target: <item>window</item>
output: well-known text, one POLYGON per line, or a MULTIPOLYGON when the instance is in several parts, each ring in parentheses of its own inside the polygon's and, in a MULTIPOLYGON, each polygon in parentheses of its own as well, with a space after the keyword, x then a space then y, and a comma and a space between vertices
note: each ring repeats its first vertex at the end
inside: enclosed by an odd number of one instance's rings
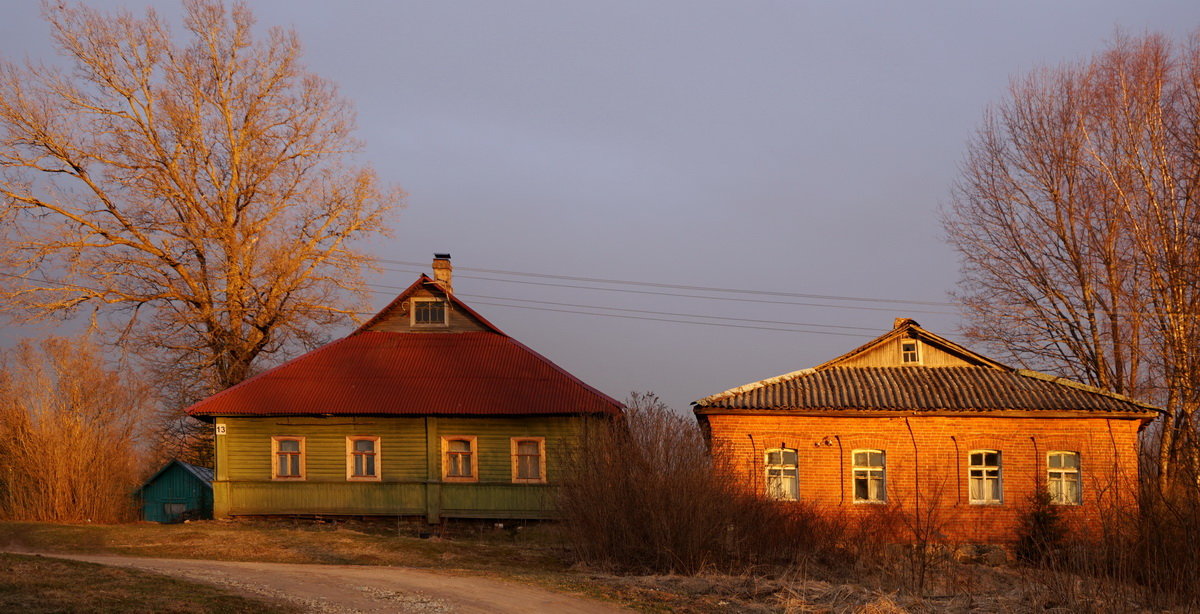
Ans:
POLYGON ((446 325, 446 316, 445 301, 437 299, 413 299, 412 304, 412 324, 417 326, 440 325, 446 325))
POLYGON ((1064 451, 1053 451, 1048 454, 1048 474, 1047 481, 1051 502, 1055 504, 1068 505, 1077 505, 1081 503, 1080 454, 1076 452, 1064 451))
POLYGON ((886 502, 885 452, 878 450, 854 450, 853 455, 853 468, 854 502, 874 502, 879 503, 886 502))
POLYGON ((369 436, 352 436, 347 438, 347 479, 354 481, 379 481, 381 477, 380 472, 381 454, 379 437, 369 436))
POLYGON ((512 482, 517 483, 546 483, 544 437, 520 437, 510 439, 512 459, 512 482))
POLYGON ((305 476, 305 439, 301 437, 272 437, 272 444, 274 460, 272 478, 278 480, 303 480, 305 476))
POLYGON ((798 489, 797 450, 782 448, 766 450, 766 486, 767 496, 772 499, 790 501, 798 500, 798 489))
POLYGON ((1002 504, 1001 455, 1000 451, 984 450, 971 451, 969 455, 969 496, 971 504, 1002 504))
POLYGON ((920 360, 919 343, 915 340, 903 340, 901 343, 901 360, 902 364, 919 364, 920 360))
POLYGON ((187 507, 185 503, 164 503, 164 514, 169 518, 174 518, 183 514, 187 511, 187 507))
POLYGON ((451 437, 442 437, 442 453, 443 457, 442 476, 444 481, 473 482, 478 481, 477 466, 476 436, 453 436, 451 437))

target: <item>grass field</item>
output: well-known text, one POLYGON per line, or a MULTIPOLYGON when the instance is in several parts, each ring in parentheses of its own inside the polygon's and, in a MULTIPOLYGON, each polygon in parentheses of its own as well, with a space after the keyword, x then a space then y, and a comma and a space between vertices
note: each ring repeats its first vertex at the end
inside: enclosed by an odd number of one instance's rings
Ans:
POLYGON ((0 553, 0 612, 17 612, 31 614, 73 612, 108 613, 160 612, 169 613, 236 613, 291 614, 300 610, 289 604, 239 596, 207 585, 134 570, 43 557, 0 553))
MULTIPOLYGON (((416 537, 428 527, 381 522, 315 523, 283 520, 275 521, 205 521, 183 524, 68 525, 45 523, 0 523, 0 550, 115 554, 150 557, 355 565, 390 565, 441 570, 445 573, 497 577, 600 598, 647 612, 713 613, 718 612, 986 612, 1076 611, 1029 574, 1037 571, 945 562, 938 585, 916 595, 899 578, 906 572, 902 558, 867 567, 851 562, 806 561, 796 568, 751 575, 725 575, 718 568, 696 576, 652 576, 618 575, 572 563, 558 524, 545 524, 497 530, 489 523, 452 525, 441 537, 416 537)), ((68 599, 68 590, 111 599, 106 578, 116 578, 108 612, 143 611, 288 611, 281 605, 239 607, 238 602, 223 602, 218 588, 196 594, 196 601, 173 601, 170 592, 160 596, 168 601, 139 602, 154 596, 135 572, 78 563, 7 557, 0 569, 0 611, 97 611, 64 602, 38 610, 16 601, 32 594, 68 599), (16 565, 44 565, 48 572, 16 565)), ((1128 608, 1090 607, 1091 611, 1138 611, 1136 604, 1128 608)), ((1079 582, 1069 576, 1063 582, 1079 582)))

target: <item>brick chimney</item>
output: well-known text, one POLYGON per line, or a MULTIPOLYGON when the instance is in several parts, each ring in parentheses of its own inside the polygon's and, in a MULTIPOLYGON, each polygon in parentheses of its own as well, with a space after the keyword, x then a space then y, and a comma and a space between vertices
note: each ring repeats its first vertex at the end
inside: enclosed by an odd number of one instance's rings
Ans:
POLYGON ((451 257, 449 253, 435 253, 432 266, 435 281, 439 282, 449 293, 453 294, 452 277, 452 265, 450 261, 451 257))

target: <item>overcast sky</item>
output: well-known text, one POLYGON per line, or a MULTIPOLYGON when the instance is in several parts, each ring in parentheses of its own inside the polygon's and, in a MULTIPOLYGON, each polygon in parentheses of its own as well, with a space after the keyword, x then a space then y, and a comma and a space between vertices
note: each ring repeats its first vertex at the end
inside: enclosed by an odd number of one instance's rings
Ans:
MULTIPOLYGON (((967 141, 988 104, 1002 99, 1009 79, 1039 66, 1081 59, 1103 48, 1118 29, 1135 34, 1157 30, 1180 40, 1200 25, 1200 2, 1168 2, 612 2, 305 2, 251 1, 261 26, 292 26, 304 41, 309 69, 338 83, 357 108, 365 155, 382 177, 408 191, 407 205, 394 218, 395 237, 365 247, 391 264, 374 279, 377 309, 425 270, 434 251, 452 253, 457 294, 506 332, 617 399, 632 391, 656 391, 677 410, 710 393, 824 362, 890 329, 894 316, 911 316, 933 331, 962 341, 950 295, 959 277, 956 256, 943 239, 937 211, 945 204, 967 141), (754 293, 701 291, 664 285, 747 290, 754 293), (563 278, 510 275, 471 269, 555 275, 563 278), (661 285, 602 284, 583 277, 661 285)), ((53 52, 37 1, 8 1, 0 25, 0 56, 49 58, 53 52)), ((141 10, 149 2, 92 2, 141 10)), ((160 12, 175 19, 179 6, 160 2, 160 12)))

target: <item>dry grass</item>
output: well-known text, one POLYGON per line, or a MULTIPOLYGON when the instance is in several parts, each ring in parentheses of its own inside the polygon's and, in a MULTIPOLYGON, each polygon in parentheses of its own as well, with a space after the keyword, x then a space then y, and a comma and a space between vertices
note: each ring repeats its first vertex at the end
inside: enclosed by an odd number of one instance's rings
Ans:
POLYGON ((703 573, 692 575, 619 575, 580 563, 572 564, 569 543, 558 524, 532 524, 519 531, 493 529, 489 523, 452 525, 445 538, 418 539, 413 526, 371 522, 324 524, 281 521, 239 522, 204 521, 184 524, 68 525, 41 523, 0 523, 0 549, 103 553, 158 557, 277 562, 406 566, 511 579, 609 600, 643 611, 705 614, 720 612, 986 612, 1144 612, 1156 606, 1139 587, 1088 574, 956 562, 948 550, 937 550, 928 565, 930 576, 924 591, 912 590, 910 573, 904 569, 913 562, 902 547, 879 548, 871 561, 849 558, 824 562, 810 558, 791 568, 761 568, 746 574, 703 573))
POLYGON ((103 553, 150 557, 321 564, 391 565, 424 568, 491 570, 559 571, 567 568, 562 557, 563 547, 555 545, 554 527, 533 525, 514 534, 508 531, 477 531, 474 524, 459 530, 460 539, 422 539, 415 537, 409 525, 369 522, 320 523, 279 521, 200 522, 172 525, 145 523, 114 525, 76 525, 41 523, 0 523, 0 548, 55 552, 103 553))
POLYGON ((33 614, 71 612, 118 613, 164 612, 173 613, 288 614, 301 611, 296 606, 263 599, 242 597, 208 585, 180 580, 152 573, 80 562, 0 553, 0 611, 33 614))

